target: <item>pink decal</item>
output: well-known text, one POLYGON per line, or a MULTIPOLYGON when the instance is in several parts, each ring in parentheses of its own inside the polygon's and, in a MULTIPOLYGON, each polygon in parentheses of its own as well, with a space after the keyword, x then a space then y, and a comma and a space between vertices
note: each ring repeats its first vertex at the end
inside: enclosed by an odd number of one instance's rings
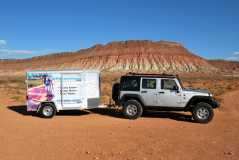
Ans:
POLYGON ((28 89, 27 92, 27 110, 30 111, 35 111, 37 110, 40 103, 44 101, 50 101, 54 98, 53 91, 53 87, 52 80, 46 76, 44 76, 42 77, 43 83, 43 85, 41 85, 34 87, 28 89))

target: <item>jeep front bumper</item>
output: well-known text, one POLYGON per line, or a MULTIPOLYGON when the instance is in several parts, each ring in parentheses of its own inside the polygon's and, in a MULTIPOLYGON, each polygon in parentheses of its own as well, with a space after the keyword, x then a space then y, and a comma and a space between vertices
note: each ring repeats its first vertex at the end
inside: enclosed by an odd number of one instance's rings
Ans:
POLYGON ((212 101, 212 106, 213 108, 217 108, 220 107, 220 103, 214 99, 212 101))

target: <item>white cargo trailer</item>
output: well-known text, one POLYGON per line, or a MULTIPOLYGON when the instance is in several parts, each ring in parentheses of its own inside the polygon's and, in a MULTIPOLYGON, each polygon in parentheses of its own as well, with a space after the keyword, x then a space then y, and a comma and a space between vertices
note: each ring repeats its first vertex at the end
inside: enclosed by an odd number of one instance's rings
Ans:
POLYGON ((57 111, 64 110, 78 110, 85 109, 98 108, 100 103, 100 71, 86 70, 82 71, 76 70, 63 70, 61 71, 30 71, 26 73, 27 81, 26 79, 27 85, 27 111, 35 111, 39 113, 44 117, 49 118, 54 116, 57 111))

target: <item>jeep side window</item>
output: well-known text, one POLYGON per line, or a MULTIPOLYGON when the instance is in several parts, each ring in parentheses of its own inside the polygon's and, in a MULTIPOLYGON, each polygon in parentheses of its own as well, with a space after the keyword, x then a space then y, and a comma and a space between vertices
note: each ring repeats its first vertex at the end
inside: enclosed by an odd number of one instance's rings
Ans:
POLYGON ((156 89, 156 79, 143 79, 142 82, 142 88, 145 89, 156 89))
POLYGON ((122 83, 121 90, 126 91, 139 91, 140 89, 140 79, 137 77, 125 77, 122 79, 122 83))
POLYGON ((175 81, 176 80, 170 79, 162 79, 161 82, 161 89, 170 90, 178 90, 178 87, 175 81))

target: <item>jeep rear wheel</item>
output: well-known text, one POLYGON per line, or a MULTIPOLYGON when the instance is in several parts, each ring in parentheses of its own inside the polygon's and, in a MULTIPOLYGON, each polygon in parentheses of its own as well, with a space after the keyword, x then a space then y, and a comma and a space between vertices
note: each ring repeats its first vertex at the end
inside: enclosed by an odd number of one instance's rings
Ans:
POLYGON ((123 112, 124 116, 129 119, 136 119, 142 115, 143 111, 142 105, 136 100, 128 100, 124 105, 123 112))
POLYGON ((198 103, 192 111, 192 115, 194 120, 199 123, 207 123, 211 121, 214 115, 213 110, 210 104, 203 102, 199 102, 201 103, 198 103))

